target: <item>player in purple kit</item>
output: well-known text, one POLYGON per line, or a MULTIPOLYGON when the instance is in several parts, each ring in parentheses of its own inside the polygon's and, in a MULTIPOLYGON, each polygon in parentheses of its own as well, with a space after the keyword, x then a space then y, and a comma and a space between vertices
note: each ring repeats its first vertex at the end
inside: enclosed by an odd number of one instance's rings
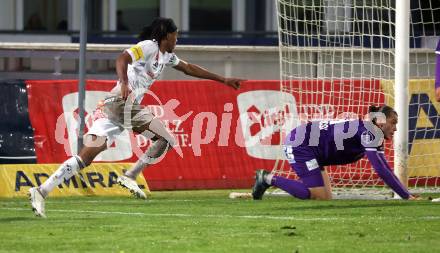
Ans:
POLYGON ((397 113, 390 107, 385 105, 380 107, 370 106, 370 121, 357 120, 332 122, 328 121, 310 122, 294 129, 286 139, 284 149, 287 159, 300 180, 293 180, 274 175, 264 170, 257 170, 256 175, 256 180, 252 193, 254 200, 260 200, 268 187, 275 186, 300 199, 316 199, 327 200, 332 198, 332 192, 329 177, 323 166, 348 164, 359 160, 366 155, 376 172, 391 189, 404 199, 419 199, 411 194, 392 172, 384 156, 383 145, 384 139, 391 140, 395 131, 398 118, 397 113))
POLYGON ((435 69, 436 74, 435 79, 435 91, 436 101, 439 102, 440 102, 440 40, 439 40, 436 51, 436 65, 435 69))

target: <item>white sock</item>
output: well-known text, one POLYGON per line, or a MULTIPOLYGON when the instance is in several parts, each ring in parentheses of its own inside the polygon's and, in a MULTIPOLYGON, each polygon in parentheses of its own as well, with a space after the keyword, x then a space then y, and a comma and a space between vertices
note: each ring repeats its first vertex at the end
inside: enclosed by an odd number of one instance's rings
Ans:
POLYGON ((85 166, 82 160, 79 156, 73 156, 64 162, 43 184, 39 186, 40 191, 43 196, 46 197, 54 188, 62 183, 65 179, 69 179, 81 169, 85 167, 85 166))
POLYGON ((126 176, 132 179, 136 179, 136 178, 143 170, 147 165, 151 164, 154 159, 149 157, 145 154, 143 154, 143 156, 139 158, 139 159, 129 170, 125 172, 125 176, 126 176))
POLYGON ((272 181, 273 175, 271 172, 270 174, 266 175, 265 179, 264 177, 265 182, 269 185, 272 185, 272 181))

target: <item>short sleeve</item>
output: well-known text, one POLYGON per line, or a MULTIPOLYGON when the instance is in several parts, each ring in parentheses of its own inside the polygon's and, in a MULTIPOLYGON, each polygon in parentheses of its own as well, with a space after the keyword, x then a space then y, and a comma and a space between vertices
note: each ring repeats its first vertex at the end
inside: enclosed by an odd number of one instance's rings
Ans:
POLYGON ((134 62, 138 61, 142 59, 144 60, 150 57, 155 51, 157 47, 157 44, 153 41, 149 40, 145 40, 140 42, 134 46, 131 47, 125 50, 131 57, 132 58, 132 62, 134 62))

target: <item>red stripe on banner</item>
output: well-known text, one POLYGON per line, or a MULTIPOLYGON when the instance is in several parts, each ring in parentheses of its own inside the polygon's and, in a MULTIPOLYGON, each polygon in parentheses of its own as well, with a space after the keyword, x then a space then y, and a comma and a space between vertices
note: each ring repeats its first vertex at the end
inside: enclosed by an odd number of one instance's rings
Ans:
MULTIPOLYGON (((176 148, 168 152, 165 158, 158 163, 146 169, 144 175, 152 189, 196 189, 219 188, 242 188, 251 186, 255 169, 265 169, 270 170, 274 167, 276 158, 280 156, 279 142, 284 136, 275 126, 289 125, 285 131, 295 128, 301 119, 336 119, 350 116, 350 112, 366 114, 370 103, 375 100, 381 105, 385 100, 380 81, 376 80, 345 80, 294 80, 284 83, 277 81, 246 81, 238 91, 216 82, 203 80, 195 81, 157 81, 151 87, 151 92, 147 93, 143 102, 168 128, 174 135, 178 144, 176 148)), ((66 80, 56 81, 26 81, 29 101, 29 114, 34 133, 35 151, 38 163, 63 163, 76 149, 76 141, 78 137, 78 92, 78 80, 66 80)), ((146 151, 151 143, 141 135, 134 135, 124 131, 109 148, 96 157, 95 162, 117 163, 124 162, 134 162, 146 151)), ((332 176, 333 182, 338 181, 342 185, 349 185, 359 181, 371 183, 371 176, 377 178, 367 159, 363 159, 349 166, 353 168, 363 168, 361 172, 346 171, 345 166, 328 166, 327 170, 332 176)), ((93 124, 92 115, 97 105, 115 85, 117 81, 88 80, 86 84, 86 130, 93 124)), ((429 179, 425 180, 418 178, 417 184, 435 184, 429 179)), ((387 157, 392 157, 391 141, 386 146, 387 157)), ((289 170, 285 161, 282 165, 284 170, 289 170)))
MULTIPOLYGON (((291 124, 288 129, 295 127, 301 114, 307 114, 310 120, 316 112, 317 118, 325 116, 321 107, 327 104, 331 107, 332 117, 349 112, 359 112, 359 106, 363 106, 360 111, 367 113, 366 101, 384 101, 384 96, 378 92, 381 88, 378 80, 338 80, 326 81, 296 80, 282 86, 291 88, 288 92, 280 92, 280 81, 246 81, 238 91, 214 81, 198 80, 200 81, 157 81, 151 87, 150 92, 146 94, 142 103, 148 106, 155 115, 162 120, 175 137, 178 144, 176 148, 168 152, 164 159, 146 169, 144 175, 152 189, 242 188, 251 186, 255 169, 272 169, 276 159, 280 154, 279 141, 284 138, 286 133, 270 130, 273 126, 291 124), (359 105, 353 105, 352 101, 359 101, 359 105), (298 89, 302 91, 299 96, 298 89), (350 98, 345 97, 350 94, 350 98)), ((76 148, 77 130, 77 100, 78 80, 64 80, 62 81, 27 81, 29 101, 29 113, 35 136, 35 146, 38 163, 61 163, 67 159, 76 148)), ((135 162, 149 147, 150 143, 145 137, 124 132, 110 147, 96 158, 95 162, 135 162)), ((117 82, 114 81, 88 80, 86 84, 86 131, 92 124, 92 115, 99 101, 104 98, 117 82)), ((361 176, 371 175, 370 165, 366 168, 361 176)), ((329 172, 334 171, 335 167, 329 167, 329 172)))

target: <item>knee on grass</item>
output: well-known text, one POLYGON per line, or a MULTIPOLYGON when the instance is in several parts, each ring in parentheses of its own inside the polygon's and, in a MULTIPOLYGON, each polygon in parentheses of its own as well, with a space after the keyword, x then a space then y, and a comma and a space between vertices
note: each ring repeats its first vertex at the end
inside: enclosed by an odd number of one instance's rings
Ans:
POLYGON ((317 200, 331 200, 332 198, 332 193, 327 191, 326 190, 321 188, 319 189, 309 188, 311 194, 310 195, 310 199, 317 200))

